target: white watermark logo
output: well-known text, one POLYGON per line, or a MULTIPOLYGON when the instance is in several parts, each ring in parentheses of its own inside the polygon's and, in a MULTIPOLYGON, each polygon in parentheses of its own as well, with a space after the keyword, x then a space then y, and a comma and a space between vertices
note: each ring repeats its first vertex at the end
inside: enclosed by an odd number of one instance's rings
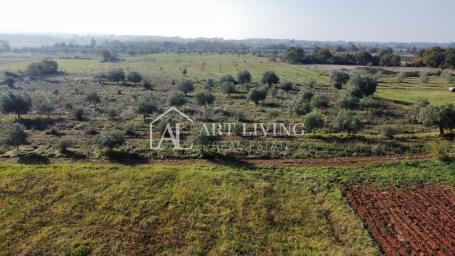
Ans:
MULTIPOLYGON (((305 135, 305 128, 303 123, 201 123, 198 133, 199 136, 214 137, 228 137, 237 135, 245 138, 262 137, 260 138, 273 137, 297 137, 305 135)), ((171 107, 166 111, 153 120, 150 124, 150 150, 161 150, 164 143, 171 144, 174 150, 189 150, 193 149, 194 143, 183 147, 182 134, 190 128, 191 129, 195 122, 190 117, 179 110, 175 107, 171 107), (167 118, 174 114, 184 122, 169 122, 167 118), (154 139, 154 132, 156 135, 158 131, 159 137, 154 139)), ((217 142, 212 146, 219 147, 223 143, 217 142)), ((252 140, 249 147, 256 144, 252 140)), ((235 143, 235 141, 230 140, 229 144, 235 143)), ((240 145, 240 141, 238 141, 237 145, 240 145)), ((258 140, 258 145, 262 144, 258 140)))

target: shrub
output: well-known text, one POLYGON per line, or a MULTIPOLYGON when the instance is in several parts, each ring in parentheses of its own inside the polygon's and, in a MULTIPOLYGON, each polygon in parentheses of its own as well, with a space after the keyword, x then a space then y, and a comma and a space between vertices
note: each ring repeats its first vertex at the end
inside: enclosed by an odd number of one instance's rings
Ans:
POLYGON ((127 81, 133 83, 137 84, 138 83, 142 81, 143 79, 141 74, 135 71, 131 71, 131 73, 130 71, 127 77, 127 81))
POLYGON ((370 76, 364 76, 357 74, 352 76, 351 77, 349 83, 350 87, 349 90, 353 96, 361 98, 362 97, 373 95, 376 91, 377 85, 377 80, 374 78, 370 76))
POLYGON ((228 74, 229 75, 225 75, 220 78, 219 83, 220 84, 224 84, 222 83, 229 82, 235 84, 237 84, 237 82, 233 76, 228 74))
POLYGON ((184 94, 180 91, 177 91, 169 95, 167 100, 169 105, 172 106, 179 107, 184 105, 187 101, 184 94))
POLYGON ((215 85, 215 80, 210 78, 208 79, 207 79, 204 85, 204 89, 210 89, 214 87, 215 85))
POLYGON ((304 100, 310 102, 314 95, 314 92, 310 89, 304 89, 300 95, 301 100, 304 100))
POLYGON ((215 98, 213 94, 210 91, 206 90, 199 90, 201 91, 197 91, 194 96, 196 102, 195 103, 201 106, 207 107, 207 106, 212 104, 214 102, 215 98))
POLYGON ((252 79, 252 77, 249 71, 245 70, 238 72, 238 74, 237 79, 238 83, 245 85, 250 83, 252 79))
POLYGON ((6 114, 11 113, 15 113, 20 120, 20 114, 25 114, 29 112, 32 106, 32 100, 28 94, 16 94, 12 92, 8 92, 8 93, 3 95, 0 99, 0 108, 1 112, 6 114))
POLYGON ((68 148, 72 147, 74 143, 71 139, 64 137, 59 140, 57 145, 58 149, 61 153, 65 153, 68 152, 68 148))
POLYGON ((373 97, 369 96, 370 97, 366 97, 359 100, 359 105, 363 108, 370 109, 374 108, 378 108, 380 106, 379 102, 373 99, 373 97))
POLYGON ((333 86, 337 89, 342 89, 343 85, 345 85, 348 81, 350 77, 349 74, 343 72, 333 71, 332 71, 330 75, 331 82, 333 86))
POLYGON ((296 114, 300 116, 306 115, 307 113, 311 112, 311 106, 309 102, 307 101, 295 101, 292 107, 292 111, 296 114))
POLYGON ((259 88, 251 88, 248 93, 247 96, 248 100, 254 102, 257 106, 258 104, 258 103, 265 100, 267 95, 267 89, 263 87, 259 88))
POLYGON ((58 63, 52 60, 43 60, 43 61, 32 63, 28 65, 24 73, 28 76, 39 77, 41 77, 49 75, 53 75, 58 73, 58 63))
POLYGON ((324 117, 321 113, 313 111, 313 112, 310 113, 305 115, 303 119, 304 119, 304 122, 305 130, 315 133, 318 129, 320 129, 324 127, 324 117))
POLYGON ((391 126, 387 126, 383 128, 382 132, 382 136, 389 139, 393 139, 398 133, 399 132, 395 129, 396 128, 391 126))
POLYGON ((113 108, 110 108, 106 110, 106 113, 109 119, 114 120, 118 117, 119 113, 117 112, 119 111, 113 108))
POLYGON ((142 115, 145 122, 146 116, 152 114, 158 110, 158 108, 155 97, 151 96, 147 96, 149 97, 145 97, 139 100, 136 107, 136 113, 142 115))
POLYGON ((261 82, 263 84, 267 84, 269 87, 275 84, 278 84, 280 80, 278 76, 275 72, 271 71, 267 71, 262 75, 261 82))
POLYGON ((292 91, 294 88, 294 84, 291 82, 286 82, 282 84, 281 83, 280 89, 281 89, 287 92, 292 91))
POLYGON ((235 84, 231 82, 222 82, 220 86, 220 90, 224 93, 229 95, 235 92, 235 84))
POLYGON ((10 88, 14 88, 15 82, 16 82, 14 78, 8 77, 6 77, 4 81, 1 83, 6 85, 10 88))
POLYGON ((122 68, 117 68, 109 71, 107 75, 107 79, 112 82, 114 82, 118 84, 119 82, 123 82, 125 79, 125 74, 122 68))
POLYGON ((94 91, 89 93, 86 96, 86 101, 89 103, 93 104, 96 109, 97 104, 101 103, 101 99, 99 95, 98 96, 97 92, 94 91))
POLYGON ((2 136, 1 140, 3 144, 10 146, 15 146, 18 151, 19 147, 19 146, 25 144, 27 139, 28 135, 25 130, 25 128, 22 124, 14 123, 10 123, 5 126, 2 132, 2 136))
POLYGON ((179 88, 182 92, 186 95, 194 90, 194 82, 190 80, 185 80, 181 82, 179 88))
POLYGON ((347 109, 354 109, 358 107, 359 103, 359 98, 356 97, 348 93, 349 94, 345 94, 342 98, 338 100, 337 105, 342 108, 347 109))
POLYGON ((96 144, 97 144, 99 148, 107 148, 110 150, 116 147, 123 145, 125 141, 124 137, 122 132, 117 131, 113 131, 115 132, 104 132, 97 136, 96 139, 96 144))
POLYGON ((35 101, 36 108, 40 114, 48 115, 46 116, 50 119, 50 115, 55 111, 54 105, 49 102, 48 100, 43 97, 35 101))
POLYGON ((278 117, 280 113, 278 110, 274 109, 267 109, 266 112, 266 117, 269 118, 269 119, 278 117))
POLYGON ((85 112, 83 108, 76 108, 72 110, 72 114, 73 118, 79 121, 83 121, 85 118, 85 112))
POLYGON ((151 83, 147 80, 142 80, 142 85, 145 90, 153 90, 153 87, 151 83))
POLYGON ((432 142, 428 144, 427 144, 426 148, 428 153, 433 156, 433 157, 439 161, 444 162, 450 162, 453 160, 451 156, 451 145, 445 142, 441 141, 442 142, 432 142))
POLYGON ((310 103, 312 108, 327 108, 329 105, 329 100, 327 96, 325 95, 317 95, 312 98, 310 103))
POLYGON ((341 109, 337 111, 333 115, 332 120, 333 128, 338 131, 345 131, 349 135, 357 132, 363 128, 363 125, 359 117, 352 112, 347 110, 341 109))

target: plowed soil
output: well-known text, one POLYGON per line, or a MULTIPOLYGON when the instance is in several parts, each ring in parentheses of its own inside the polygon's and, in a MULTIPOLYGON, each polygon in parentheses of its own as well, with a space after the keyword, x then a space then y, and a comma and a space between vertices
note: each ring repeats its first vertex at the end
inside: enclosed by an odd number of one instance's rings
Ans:
POLYGON ((452 189, 440 187, 419 187, 403 190, 392 188, 381 190, 364 185, 361 185, 343 190, 350 204, 366 225, 371 235, 379 244, 385 255, 442 255, 446 256, 455 255, 455 195, 452 189))

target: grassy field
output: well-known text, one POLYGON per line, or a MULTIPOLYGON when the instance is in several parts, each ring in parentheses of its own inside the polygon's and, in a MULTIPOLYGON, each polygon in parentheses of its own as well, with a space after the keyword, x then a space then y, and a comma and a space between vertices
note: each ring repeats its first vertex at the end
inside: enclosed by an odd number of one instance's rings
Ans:
POLYGON ((95 255, 129 255, 133 254, 152 255, 228 255, 237 254, 260 255, 288 254, 303 255, 379 255, 379 250, 347 204, 339 189, 346 185, 368 183, 378 186, 409 186, 423 184, 455 184, 455 166, 430 162, 393 164, 388 166, 364 168, 242 167, 231 167, 208 163, 196 163, 181 167, 171 164, 144 165, 132 167, 111 164, 63 163, 47 165, 24 165, 9 163, 0 163, 0 255, 88 255, 89 251, 95 255))

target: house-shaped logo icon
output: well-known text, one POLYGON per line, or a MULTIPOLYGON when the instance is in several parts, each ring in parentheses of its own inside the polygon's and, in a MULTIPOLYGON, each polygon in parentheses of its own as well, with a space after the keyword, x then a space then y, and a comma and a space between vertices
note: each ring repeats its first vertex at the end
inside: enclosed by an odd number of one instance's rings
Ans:
POLYGON ((150 150, 160 150, 163 142, 166 141, 171 141, 174 150, 188 150, 192 149, 193 145, 192 144, 188 147, 181 147, 181 142, 180 138, 181 132, 182 127, 186 124, 193 124, 194 122, 192 119, 182 112, 175 107, 171 107, 152 121, 150 124, 150 150), (183 118, 184 122, 179 122, 175 123, 175 127, 171 127, 173 126, 169 122, 165 123, 164 131, 160 131, 160 135, 158 139, 153 138, 154 128, 156 133, 156 128, 159 122, 163 120, 168 116, 173 113, 177 113, 176 114, 183 118))

